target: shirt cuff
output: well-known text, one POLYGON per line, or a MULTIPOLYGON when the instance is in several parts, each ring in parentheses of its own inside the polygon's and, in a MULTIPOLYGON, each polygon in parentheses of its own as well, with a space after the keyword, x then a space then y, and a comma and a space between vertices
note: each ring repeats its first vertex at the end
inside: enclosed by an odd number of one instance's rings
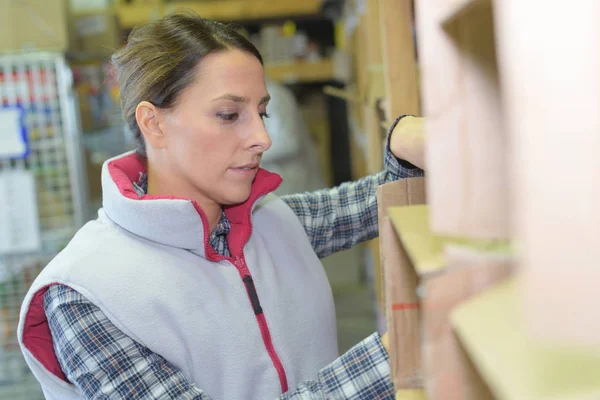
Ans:
POLYGON ((407 161, 396 158, 391 151, 390 144, 391 134, 398 123, 401 119, 407 116, 413 116, 409 114, 405 114, 396 119, 389 130, 386 140, 386 144, 384 156, 384 162, 386 170, 392 177, 395 180, 412 177, 419 177, 424 175, 424 171, 417 167, 407 161))
POLYGON ((367 399, 394 400, 394 389, 390 377, 389 357, 381 341, 379 334, 374 333, 348 351, 334 362, 319 372, 319 377, 326 399, 336 400, 341 399, 367 399))

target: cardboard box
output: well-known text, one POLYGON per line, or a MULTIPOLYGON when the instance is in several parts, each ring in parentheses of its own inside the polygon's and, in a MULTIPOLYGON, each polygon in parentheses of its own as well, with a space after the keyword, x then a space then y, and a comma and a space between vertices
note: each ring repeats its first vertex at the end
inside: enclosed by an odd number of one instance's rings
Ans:
POLYGON ((121 47, 124 42, 124 38, 121 34, 118 24, 116 13, 109 11, 100 11, 94 12, 78 13, 72 17, 72 25, 74 33, 73 46, 71 50, 80 52, 98 54, 111 54, 121 47))
POLYGON ((65 51, 69 46, 68 21, 68 5, 67 0, 30 0, 26 1, 12 0, 0 0, 0 52, 13 52, 25 50, 46 50, 65 51))
POLYGON ((416 290, 418 278, 394 228, 389 217, 389 207, 424 204, 426 200, 424 178, 408 178, 379 186, 377 194, 379 226, 380 256, 383 283, 379 285, 385 291, 379 296, 384 299, 390 344, 390 359, 392 371, 392 380, 397 390, 423 388, 423 383, 421 362, 419 320, 420 314, 416 290))

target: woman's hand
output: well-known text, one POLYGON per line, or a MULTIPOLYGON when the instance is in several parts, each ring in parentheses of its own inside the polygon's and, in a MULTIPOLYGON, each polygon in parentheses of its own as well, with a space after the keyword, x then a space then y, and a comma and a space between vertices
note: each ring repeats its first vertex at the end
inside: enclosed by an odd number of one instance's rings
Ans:
POLYGON ((406 116, 399 121, 392 132, 390 142, 390 147, 393 154, 398 158, 407 161, 423 170, 425 166, 424 157, 425 133, 424 118, 410 116, 406 116))

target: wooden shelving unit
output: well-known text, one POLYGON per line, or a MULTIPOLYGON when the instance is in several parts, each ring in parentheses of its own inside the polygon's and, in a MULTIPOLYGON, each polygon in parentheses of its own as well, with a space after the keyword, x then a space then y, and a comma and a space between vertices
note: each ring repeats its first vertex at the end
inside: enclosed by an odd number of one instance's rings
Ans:
POLYGON ((138 25, 148 21, 161 18, 165 15, 165 6, 162 4, 154 5, 132 4, 119 4, 115 6, 115 11, 119 20, 119 24, 122 29, 130 29, 138 25))
POLYGON ((321 0, 303 0, 299 1, 287 0, 280 0, 276 1, 270 0, 226 0, 222 1, 195 1, 159 2, 155 5, 135 4, 120 4, 115 7, 122 27, 126 29, 132 28, 139 24, 155 18, 159 18, 169 13, 191 11, 205 18, 227 21, 258 20, 285 17, 292 18, 296 17, 317 15, 321 9, 321 0))
MULTIPOLYGON (((379 189, 380 239, 393 380, 400 397, 408 390, 422 389, 428 400, 531 400, 594 399, 600 397, 600 314, 596 306, 596 285, 600 278, 600 227, 600 192, 597 188, 600 147, 600 51, 600 2, 588 0, 564 7, 553 5, 540 14, 531 2, 488 0, 416 0, 416 26, 423 111, 426 121, 426 189, 421 178, 386 184, 379 189), (569 168, 548 169, 558 158, 569 168)), ((397 93, 415 93, 405 81, 403 91, 393 90, 394 78, 404 67, 385 61, 384 66, 396 72, 387 74, 387 98, 397 93)), ((403 31, 412 31, 409 0, 390 0, 388 4, 403 10, 403 31)), ((387 60, 405 55, 409 48, 385 42, 387 60)))
MULTIPOLYGON (((419 114, 416 65, 412 27, 411 5, 397 0, 368 0, 364 2, 349 2, 357 6, 357 13, 346 17, 346 23, 352 25, 352 30, 346 25, 346 32, 351 31, 347 36, 348 48, 354 67, 354 78, 350 85, 352 98, 357 100, 349 101, 350 124, 355 131, 351 141, 353 172, 353 177, 357 179, 363 176, 380 172, 383 168, 383 155, 384 141, 390 122, 401 114, 419 114), (398 23, 399 21, 410 21, 411 27, 398 23), (409 50, 405 53, 398 54, 398 48, 409 50)), ((384 309, 383 275, 381 271, 380 246, 379 240, 375 240, 368 244, 372 256, 374 275, 375 291, 380 308, 384 309)))
POLYGON ((513 280, 500 285, 456 308, 452 313, 452 323, 466 350, 483 377, 497 397, 501 399, 543 399, 570 400, 600 398, 600 384, 597 373, 600 369, 600 355, 591 353, 585 349, 558 348, 542 343, 529 335, 522 316, 521 299, 517 283, 513 280))
MULTIPOLYGON (((590 0, 569 7, 551 6, 541 18, 534 18, 538 9, 532 3, 491 0, 416 0, 416 19, 423 112, 426 119, 426 189, 421 179, 411 179, 382 186, 379 190, 380 238, 393 379, 400 399, 406 391, 421 388, 429 400, 531 400, 594 399, 600 397, 600 314, 595 306, 595 287, 600 278, 600 242, 600 191, 595 183, 599 175, 600 129, 600 47, 594 38, 600 37, 600 3, 590 0), (560 154, 567 168, 553 174, 547 169, 560 154), (569 151, 562 149, 568 136, 569 151)), ((383 65, 396 71, 387 75, 387 95, 406 102, 415 85, 396 80, 404 89, 393 89, 394 78, 411 66, 394 66, 388 59, 383 65)), ((410 0, 380 1, 403 11, 403 27, 395 26, 396 30, 412 31, 410 0)), ((386 54, 405 55, 411 47, 385 42, 386 54)))
POLYGON ((228 21, 249 20, 254 20, 276 18, 283 16, 294 17, 316 15, 320 12, 322 0, 303 0, 299 1, 287 0, 280 0, 276 1, 270 0, 225 0, 216 2, 180 1, 169 4, 166 8, 166 12, 177 12, 190 10, 205 18, 228 21))
POLYGON ((329 59, 325 59, 318 62, 301 62, 293 63, 267 64, 265 67, 266 74, 272 79, 284 83, 306 83, 331 81, 336 79, 334 72, 334 65, 333 61, 329 59))

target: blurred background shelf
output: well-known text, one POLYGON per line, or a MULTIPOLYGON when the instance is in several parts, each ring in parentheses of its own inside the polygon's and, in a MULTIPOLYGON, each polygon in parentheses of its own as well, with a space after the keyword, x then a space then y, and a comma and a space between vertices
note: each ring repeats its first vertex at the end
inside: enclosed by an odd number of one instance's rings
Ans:
POLYGON ((187 10, 192 11, 205 18, 228 21, 253 20, 262 19, 277 18, 283 16, 291 17, 318 15, 321 9, 322 0, 255 0, 251 1, 241 0, 227 0, 225 1, 207 1, 203 2, 191 1, 180 1, 168 4, 165 9, 166 13, 175 12, 183 12, 187 10))
POLYGON ((330 58, 315 62, 279 63, 270 63, 265 66, 266 74, 273 80, 283 83, 294 83, 307 82, 305 83, 330 81, 336 79, 334 72, 334 63, 330 58))
POLYGON ((206 1, 202 2, 192 1, 168 2, 156 1, 155 4, 117 4, 116 9, 122 28, 132 28, 139 24, 162 16, 170 13, 192 11, 205 18, 226 21, 246 21, 270 19, 285 17, 289 18, 315 16, 320 14, 323 2, 322 0, 304 0, 300 1, 282 0, 278 1, 270 0, 255 0, 251 1, 239 0, 229 0, 225 1, 206 1))

